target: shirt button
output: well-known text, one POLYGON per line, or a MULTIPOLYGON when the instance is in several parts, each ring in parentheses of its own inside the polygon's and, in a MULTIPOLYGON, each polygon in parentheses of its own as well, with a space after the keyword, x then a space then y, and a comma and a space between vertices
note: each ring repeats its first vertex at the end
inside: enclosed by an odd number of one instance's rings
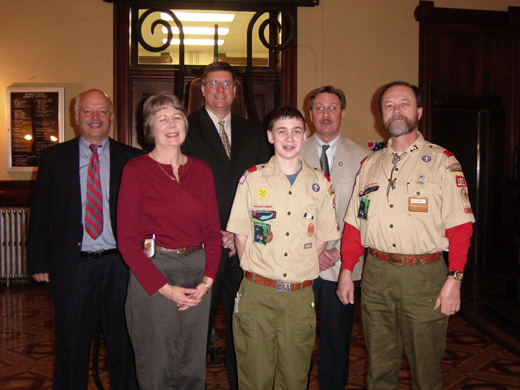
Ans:
POLYGON ((291 214, 290 210, 288 213, 287 211, 287 215, 291 215, 291 214))
POLYGON ((288 255, 288 253, 284 253, 284 256, 287 257, 288 255))
POLYGON ((416 195, 419 196, 420 194, 420 192, 417 192, 416 195))
POLYGON ((396 244, 392 244, 392 247, 396 247, 396 244))
POLYGON ((393 204, 390 204, 389 207, 392 208, 393 208, 393 204))
POLYGON ((286 232, 286 236, 289 236, 289 232, 286 232))
POLYGON ((287 194, 292 195, 292 191, 288 191, 290 192, 287 194))
POLYGON ((287 277, 287 274, 285 273, 284 272, 283 277, 287 277))
POLYGON ((390 224, 389 227, 392 228, 393 228, 393 224, 390 224))

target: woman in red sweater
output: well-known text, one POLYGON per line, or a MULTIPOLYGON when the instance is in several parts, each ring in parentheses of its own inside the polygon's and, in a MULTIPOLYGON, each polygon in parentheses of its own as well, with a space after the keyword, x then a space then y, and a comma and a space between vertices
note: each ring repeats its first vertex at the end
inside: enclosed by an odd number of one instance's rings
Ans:
POLYGON ((129 283, 126 310, 128 328, 135 352, 137 373, 140 389, 205 389, 206 340, 211 289, 218 267, 222 243, 215 190, 211 168, 204 162, 181 154, 181 146, 186 136, 188 123, 184 110, 177 98, 167 91, 151 97, 144 103, 144 139, 153 145, 153 151, 128 162, 124 169, 119 193, 117 218, 119 250, 132 272, 129 283), (146 254, 142 246, 144 241, 154 254, 146 254))

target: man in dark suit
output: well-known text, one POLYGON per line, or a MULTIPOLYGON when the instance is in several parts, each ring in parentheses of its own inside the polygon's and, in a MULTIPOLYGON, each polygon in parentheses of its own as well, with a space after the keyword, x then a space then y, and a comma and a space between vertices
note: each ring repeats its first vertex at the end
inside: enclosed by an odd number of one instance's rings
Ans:
POLYGON ((237 380, 236 361, 232 330, 232 319, 234 299, 243 277, 234 245, 234 234, 225 231, 238 182, 243 173, 252 166, 269 161, 270 154, 265 135, 260 126, 231 112, 231 108, 236 92, 234 71, 227 62, 214 62, 203 69, 201 91, 206 105, 189 116, 189 130, 183 146, 183 153, 207 162, 211 167, 213 172, 224 244, 222 250, 220 266, 213 286, 209 328, 211 332, 220 298, 222 296, 226 328, 226 366, 231 389, 237 389, 237 380))
MULTIPOLYGON (((324 86, 313 91, 309 100, 309 108, 312 121, 316 130, 315 134, 307 139, 301 150, 300 154, 309 165, 321 169, 330 175, 336 195, 336 213, 342 231, 344 226, 343 220, 353 190, 356 174, 360 167, 361 162, 371 151, 340 135, 340 124, 345 113, 346 101, 343 91, 332 86, 324 86)), ((319 255, 320 276, 314 280, 313 288, 316 303, 320 305, 321 320, 319 373, 318 378, 320 389, 335 390, 344 389, 348 382, 350 341, 354 317, 354 304, 342 305, 336 294, 337 281, 341 266, 340 249, 340 239, 327 243, 326 249, 319 255)), ((361 258, 352 275, 355 285, 359 284, 363 262, 361 258)))
POLYGON ((112 103, 106 94, 99 90, 89 90, 79 95, 75 101, 75 119, 80 133, 80 137, 43 150, 40 163, 31 212, 27 250, 29 272, 37 282, 46 282, 46 287, 53 300, 55 325, 55 362, 54 389, 87 389, 88 383, 90 349, 96 322, 99 320, 107 355, 111 389, 137 389, 133 352, 127 332, 124 310, 128 275, 128 270, 117 250, 116 239, 116 205, 122 169, 128 160, 143 153, 139 150, 115 141, 108 137, 113 117, 112 103))

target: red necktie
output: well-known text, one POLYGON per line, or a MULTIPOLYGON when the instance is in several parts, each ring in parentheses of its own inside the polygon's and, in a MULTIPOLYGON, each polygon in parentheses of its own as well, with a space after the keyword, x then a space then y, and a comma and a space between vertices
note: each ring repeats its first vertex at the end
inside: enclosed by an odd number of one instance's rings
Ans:
POLYGON ((90 148, 92 152, 88 169, 87 186, 87 198, 85 214, 85 230, 93 239, 97 239, 101 234, 103 230, 103 199, 101 187, 99 163, 99 158, 97 149, 102 146, 90 144, 90 148))

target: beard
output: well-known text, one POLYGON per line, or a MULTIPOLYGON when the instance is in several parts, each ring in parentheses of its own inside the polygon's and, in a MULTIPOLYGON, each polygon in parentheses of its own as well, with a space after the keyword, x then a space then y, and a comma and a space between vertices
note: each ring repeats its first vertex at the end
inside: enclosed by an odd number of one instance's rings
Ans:
POLYGON ((411 133, 414 129, 418 127, 418 119, 416 115, 412 118, 407 117, 399 114, 396 114, 386 121, 385 120, 384 125, 387 131, 391 136, 396 137, 402 136, 411 133), (396 119, 400 119, 400 121, 396 121, 396 119))

